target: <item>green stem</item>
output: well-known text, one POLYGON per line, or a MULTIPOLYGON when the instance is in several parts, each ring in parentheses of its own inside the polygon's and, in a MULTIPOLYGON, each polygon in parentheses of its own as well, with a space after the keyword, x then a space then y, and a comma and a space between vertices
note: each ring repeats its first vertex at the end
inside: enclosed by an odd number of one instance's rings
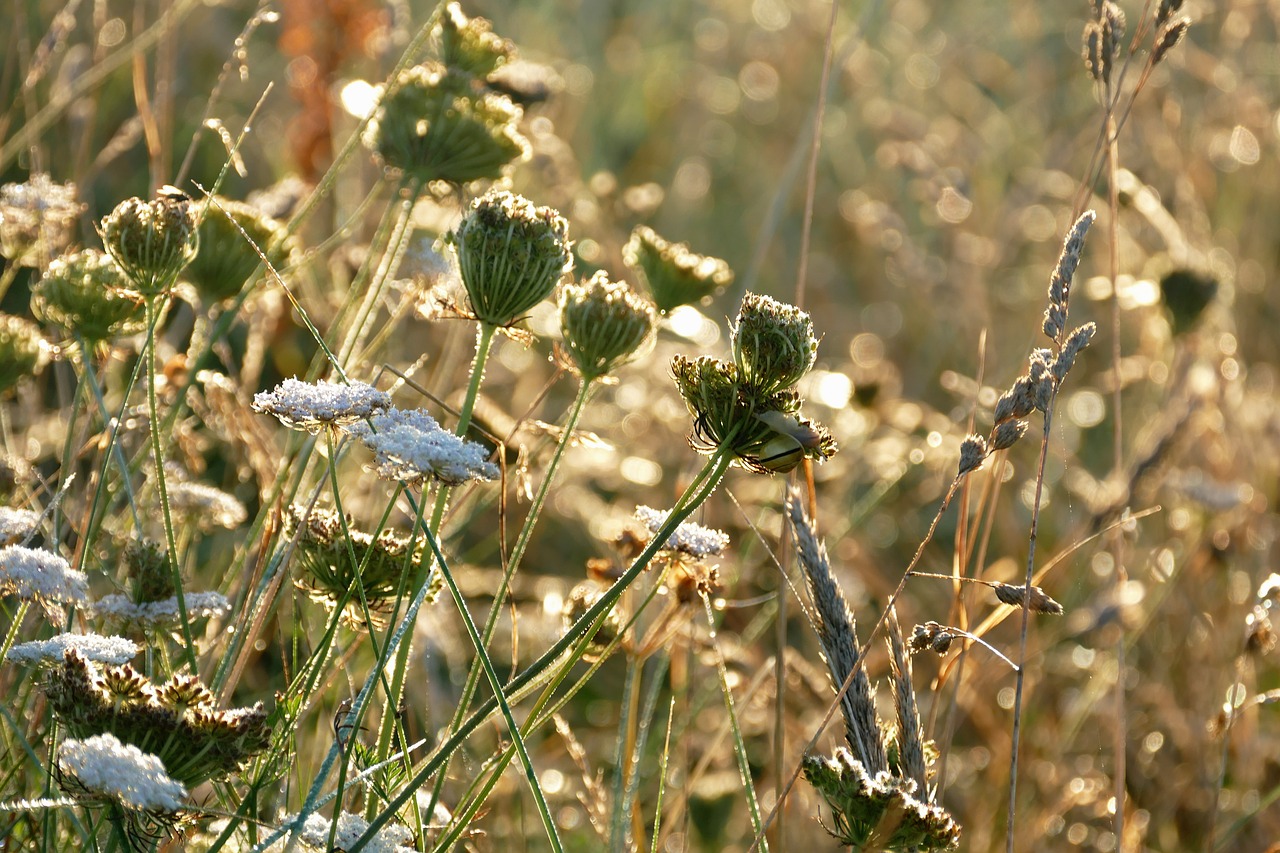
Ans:
MULTIPOLYGON (((645 569, 673 532, 714 490, 733 459, 732 450, 722 449, 710 458, 702 471, 669 514, 667 520, 628 570, 566 631, 565 635, 507 685, 507 695, 514 695, 545 680, 549 669, 574 647, 584 648, 596 629, 624 592, 645 569)), ((497 706, 497 699, 490 699, 480 705, 464 723, 440 745, 434 754, 377 817, 353 847, 353 853, 389 822, 398 809, 441 767, 443 763, 488 717, 497 706)), ((580 657, 580 653, 568 658, 561 668, 564 672, 580 657)))
POLYGON ((163 451, 156 393, 156 336, 161 313, 157 305, 158 297, 152 296, 146 299, 147 339, 146 347, 149 430, 151 437, 153 460, 166 540, 179 614, 180 625, 185 648, 185 658, 192 674, 197 672, 194 644, 182 584, 181 572, 167 490, 163 451))
MULTIPOLYGON (((581 416, 590 393, 591 383, 584 379, 538 491, 534 499, 510 556, 486 620, 482 637, 484 648, 488 648, 493 636, 511 580, 522 559, 560 462, 581 416)), ((451 731, 456 729, 466 716, 478 685, 480 668, 478 659, 472 666, 450 726, 451 731)), ((440 796, 448 765, 446 760, 445 772, 440 773, 433 787, 428 813, 432 811, 440 796)))

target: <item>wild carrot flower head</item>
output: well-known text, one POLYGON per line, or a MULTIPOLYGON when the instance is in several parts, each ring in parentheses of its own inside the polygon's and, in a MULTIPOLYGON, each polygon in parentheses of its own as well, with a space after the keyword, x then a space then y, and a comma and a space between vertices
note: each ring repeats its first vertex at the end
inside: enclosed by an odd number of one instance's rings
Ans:
POLYGON ((673 243, 663 238, 647 226, 637 226, 623 250, 623 258, 628 267, 635 271, 648 288, 659 311, 665 314, 682 305, 702 303, 723 290, 733 281, 733 273, 726 262, 717 258, 695 254, 685 243, 673 243))
POLYGON ((61 786, 75 795, 111 801, 134 811, 169 813, 183 809, 187 791, 184 785, 169 776, 162 761, 157 756, 144 752, 134 745, 122 742, 113 734, 105 733, 80 740, 68 737, 58 748, 57 763, 62 775, 61 786))
POLYGON ((562 275, 572 267, 567 221, 551 208, 537 206, 524 197, 504 191, 491 190, 473 202, 470 209, 457 228, 448 238, 457 253, 459 269, 473 316, 482 323, 501 328, 509 327, 523 317, 531 308, 550 296, 562 275))
POLYGON ((315 433, 324 427, 335 428, 358 422, 391 407, 391 396, 365 383, 336 384, 322 381, 310 383, 291 378, 285 380, 272 391, 256 393, 252 406, 255 411, 272 415, 288 427, 315 433))
POLYGON ((183 278, 192 283, 206 303, 216 303, 237 295, 261 264, 260 250, 277 270, 286 264, 296 249, 296 242, 287 235, 283 224, 248 203, 215 197, 202 203, 199 218, 199 249, 189 265, 183 271, 183 278))
POLYGON ((348 432, 372 451, 378 476, 421 488, 433 480, 449 485, 457 485, 470 480, 492 480, 498 478, 498 467, 487 460, 488 451, 483 445, 463 439, 445 430, 427 412, 420 410, 393 409, 371 417, 369 423, 359 422, 348 427, 348 432))
POLYGON ((91 344, 141 332, 145 325, 143 306, 138 299, 127 294, 130 284, 123 272, 110 256, 94 249, 85 249, 75 253, 58 257, 51 262, 39 282, 33 286, 32 309, 38 318, 80 335, 91 344))
POLYGON ((60 663, 68 649, 74 649, 87 659, 95 662, 117 665, 126 663, 138 654, 141 648, 126 638, 115 636, 104 636, 94 633, 83 634, 63 633, 46 640, 29 642, 16 645, 6 654, 6 659, 14 663, 52 665, 60 663))
POLYGON ((25 183, 9 183, 0 188, 0 253, 17 265, 36 267, 62 252, 73 240, 75 227, 84 206, 77 201, 75 184, 55 184, 48 174, 34 174, 25 183))
POLYGON ((793 306, 779 302, 767 296, 748 293, 743 300, 736 321, 729 325, 734 363, 741 381, 763 397, 792 387, 812 369, 816 358, 818 342, 814 335, 813 324, 808 314, 793 306))
MULTIPOLYGON (((94 615, 111 623, 151 630, 177 624, 181 613, 177 597, 173 595, 162 599, 137 601, 127 595, 111 594, 93 602, 90 607, 94 615)), ((208 618, 225 615, 231 608, 230 602, 223 594, 213 591, 184 592, 183 599, 188 619, 208 618)))
POLYGON ((157 198, 147 201, 134 197, 122 202, 102 220, 99 228, 105 249, 116 262, 129 280, 130 289, 146 297, 152 297, 168 291, 175 283, 180 273, 197 254, 198 238, 196 213, 190 199, 174 188, 165 188, 157 198))
MULTIPOLYGON (((706 557, 722 555, 729 544, 729 536, 722 531, 686 521, 680 524, 663 545, 665 550, 677 551, 690 557, 701 559, 706 557)), ((669 516, 669 512, 656 510, 647 506, 637 506, 635 516, 652 536, 659 531, 669 516)))
POLYGON ((79 605, 87 602, 87 579, 84 573, 71 568, 64 558, 48 551, 14 545, 0 548, 0 595, 14 595, 20 599, 39 603, 45 608, 48 616, 59 625, 63 620, 59 606, 68 604, 79 605))
POLYGON ((0 313, 0 394, 16 387, 23 378, 36 374, 43 365, 46 357, 45 344, 38 326, 24 318, 0 313))
POLYGON ((202 529, 217 527, 233 529, 244 523, 247 517, 247 511, 243 504, 232 495, 210 486, 193 482, 179 481, 169 485, 168 490, 171 507, 178 512, 190 517, 194 523, 202 529))
POLYGON ((610 374, 613 370, 636 357, 652 342, 656 318, 653 306, 623 282, 611 282, 603 271, 599 271, 581 284, 570 284, 562 288, 559 299, 560 321, 564 338, 564 350, 580 375, 588 381, 610 374))
POLYGON ((400 73, 380 99, 376 113, 365 130, 364 141, 385 167, 424 182, 440 180, 458 184, 501 177, 512 163, 527 159, 531 146, 517 128, 523 111, 505 95, 473 87, 473 77, 433 63, 409 68, 400 73))
MULTIPOLYGON (((392 823, 379 830, 363 849, 375 853, 412 853, 415 849, 413 832, 405 826, 392 823)), ((307 817, 302 826, 295 834, 302 851, 328 851, 332 822, 322 815, 314 813, 307 817)), ((369 824, 362 816, 343 811, 338 817, 333 850, 349 850, 368 828, 369 824)), ((285 849, 287 841, 283 839, 266 849, 271 853, 285 849)), ((297 817, 293 815, 286 817, 285 822, 297 817)))
POLYGON ((40 514, 29 509, 16 509, 8 507, 0 507, 0 546, 20 544, 35 533, 41 520, 40 514))

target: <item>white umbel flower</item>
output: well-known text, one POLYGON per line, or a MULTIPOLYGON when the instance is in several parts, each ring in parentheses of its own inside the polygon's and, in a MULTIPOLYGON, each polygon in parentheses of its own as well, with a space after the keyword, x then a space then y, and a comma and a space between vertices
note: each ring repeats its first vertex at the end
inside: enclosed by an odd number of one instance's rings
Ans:
MULTIPOLYGON (((376 834, 362 849, 371 853, 412 853, 413 832, 406 827, 396 824, 389 824, 376 834)), ((329 849, 330 820, 321 814, 310 814, 297 834, 297 839, 306 851, 325 851, 329 849)), ((337 832, 334 841, 334 850, 348 850, 368 828, 369 824, 361 816, 344 812, 339 815, 337 832)), ((266 849, 274 853, 285 848, 286 840, 282 839, 266 849)), ((292 815, 286 818, 286 822, 297 816, 292 815)))
MULTIPOLYGON (((729 536, 721 531, 691 522, 684 522, 678 526, 663 546, 666 550, 674 550, 696 558, 721 555, 729 544, 729 536)), ((637 506, 635 516, 648 530, 651 536, 659 531, 669 516, 669 512, 656 510, 647 506, 637 506)))
MULTIPOLYGON (((93 602, 90 607, 95 615, 115 622, 142 627, 157 627, 176 623, 181 615, 176 596, 156 601, 137 603, 127 596, 119 594, 111 594, 93 602)), ((189 619, 213 617, 224 615, 230 611, 230 602, 222 593, 207 591, 203 592, 188 592, 184 594, 184 601, 189 619)))
POLYGON ((347 431, 374 452, 377 474, 384 479, 400 481, 408 485, 420 486, 433 479, 448 485, 457 485, 470 480, 492 480, 498 478, 498 467, 487 460, 488 451, 484 446, 458 437, 444 429, 427 412, 420 410, 393 409, 371 418, 369 423, 355 423, 347 431))
POLYGON ((6 507, 0 507, 0 545, 16 544, 25 541, 36 531, 41 519, 40 514, 31 510, 6 507))
POLYGON ((73 649, 89 660, 99 663, 118 665, 126 663, 138 654, 140 650, 136 644, 126 638, 115 636, 105 636, 94 633, 85 634, 63 633, 46 640, 23 643, 13 647, 5 657, 9 661, 22 664, 55 664, 61 662, 67 649, 73 649))
POLYGON ((69 563, 59 555, 47 551, 14 545, 0 548, 0 594, 12 594, 24 600, 35 601, 45 604, 81 604, 87 600, 87 578, 84 573, 71 568, 69 563))
POLYGON ((364 383, 336 384, 323 381, 308 383, 290 377, 270 392, 261 392, 255 395, 252 407, 255 411, 271 414, 288 427, 315 433, 325 427, 338 427, 360 421, 391 407, 390 395, 364 383))
POLYGON ((183 809, 187 791, 182 784, 169 777, 161 760, 154 755, 143 752, 132 744, 125 744, 108 732, 84 740, 66 739, 59 747, 57 760, 60 769, 91 794, 115 801, 127 808, 141 811, 170 813, 183 809))
POLYGON ((243 504, 232 495, 210 486, 191 482, 179 482, 169 485, 168 494, 172 508, 176 511, 194 516, 198 525, 202 527, 218 527, 233 529, 241 525, 247 518, 247 511, 243 504))

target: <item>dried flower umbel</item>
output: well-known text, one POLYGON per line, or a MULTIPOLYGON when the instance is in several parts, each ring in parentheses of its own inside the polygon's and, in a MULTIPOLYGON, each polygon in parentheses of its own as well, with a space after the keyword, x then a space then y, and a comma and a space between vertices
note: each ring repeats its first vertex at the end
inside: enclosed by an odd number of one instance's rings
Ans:
POLYGON ((72 241, 76 224, 84 206, 77 201, 75 184, 55 184, 47 174, 33 174, 27 182, 7 184, 0 188, 0 254, 19 266, 41 267, 47 260, 61 253, 72 241))
POLYGON ((53 259, 39 282, 33 286, 32 309, 36 316, 47 323, 53 323, 72 334, 77 334, 91 344, 109 341, 117 337, 136 334, 145 328, 143 303, 127 293, 131 284, 115 261, 108 255, 92 248, 53 259))
POLYGON ((528 158, 531 146, 517 127, 523 111, 506 96, 490 90, 476 91, 471 76, 433 63, 406 69, 391 83, 365 133, 364 142, 385 166, 422 183, 439 180, 459 184, 501 177, 512 164, 528 158))
POLYGON ((205 302, 214 303, 236 296, 262 264, 261 252, 276 270, 288 264, 296 250, 295 241, 289 237, 283 224, 249 204, 215 196, 203 202, 199 216, 199 249, 189 265, 183 271, 183 278, 192 283, 205 302))
POLYGON ((0 313, 0 395, 17 386, 22 379, 36 374, 43 365, 45 358, 44 340, 38 326, 24 318, 0 313))
POLYGON ((189 197, 168 186, 155 199, 147 201, 134 197, 122 202, 102 220, 99 229, 106 251, 116 262, 129 280, 130 289, 149 299, 171 290, 181 272, 196 255, 198 247, 198 236, 196 212, 189 197))
MULTIPOLYGON (((372 617, 377 621, 390 609, 392 600, 402 588, 413 589, 422 578, 425 541, 420 537, 415 541, 389 528, 375 536, 346 524, 336 511, 314 507, 309 513, 302 507, 293 504, 283 517, 283 533, 286 539, 296 542, 295 560, 300 569, 294 584, 313 599, 332 608, 342 603, 344 620, 353 627, 366 628, 356 585, 360 584, 372 617)), ((433 599, 441 584, 437 575, 429 595, 433 599)))
POLYGON ((656 318, 654 307, 624 282, 611 282, 603 271, 599 271, 581 284, 570 284, 561 289, 559 304, 560 321, 563 334, 563 350, 578 373, 587 382, 610 374, 618 367, 639 356, 652 344, 656 318))
POLYGON ((217 710, 212 693, 195 677, 177 674, 158 686, 129 666, 98 666, 73 649, 67 651, 61 665, 50 670, 44 688, 56 718, 74 738, 85 738, 108 733, 160 758, 170 777, 191 788, 207 780, 223 778, 268 746, 271 734, 267 713, 261 703, 249 708, 217 710))
POLYGON ((448 239, 457 254, 460 275, 467 293, 471 314, 482 324, 505 329, 520 320, 531 308, 550 296, 562 276, 572 268, 567 221, 551 208, 537 206, 524 197, 507 192, 492 190, 473 202, 466 216, 448 239))
POLYGON ((733 272, 725 261, 717 258, 695 254, 685 243, 671 243, 646 226, 637 226, 623 250, 624 263, 636 273, 647 287, 659 311, 665 314, 682 305, 701 303, 723 290, 733 281, 733 272))

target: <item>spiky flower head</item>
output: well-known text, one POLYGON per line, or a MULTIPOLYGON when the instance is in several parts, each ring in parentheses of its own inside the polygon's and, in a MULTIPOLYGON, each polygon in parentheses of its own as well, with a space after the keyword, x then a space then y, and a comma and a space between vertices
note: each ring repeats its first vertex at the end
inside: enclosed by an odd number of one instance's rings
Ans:
POLYGON ((145 328, 144 310, 141 301, 126 292, 131 284, 114 260, 107 254, 91 248, 53 259, 32 292, 32 310, 39 319, 80 335, 91 344, 138 333, 145 328))
POLYGON ((457 2, 450 2, 446 8, 437 29, 441 60, 449 70, 483 79, 514 58, 516 51, 514 43, 493 33, 490 22, 483 18, 466 16, 457 2))
POLYGON ((473 202, 468 213, 448 239, 456 251, 460 272, 473 316, 482 323, 501 328, 509 327, 551 294, 562 276, 572 268, 567 222, 555 209, 537 206, 524 197, 505 191, 491 190, 473 202))
POLYGON ((590 381, 612 373, 616 368, 640 355, 652 343, 656 319, 655 307, 624 282, 611 282, 604 271, 599 271, 581 284, 570 284, 561 289, 559 301, 560 322, 564 338, 564 350, 583 379, 590 381))
POLYGON ((84 206, 76 199, 76 188, 73 183, 57 184, 47 174, 37 173, 24 183, 9 183, 0 188, 0 254, 19 266, 39 267, 48 259, 61 253, 72 241, 76 224, 84 206))
POLYGON ((172 187, 164 187, 156 198, 148 201, 135 197, 122 202, 101 221, 99 230, 105 249, 122 269, 130 284, 130 289, 149 299, 167 291, 174 285, 181 272, 198 253, 198 234, 196 212, 190 198, 172 187))
POLYGON ((686 243, 673 243, 660 236, 648 226, 636 226, 623 250, 623 258, 628 267, 635 271, 648 288, 659 311, 665 314, 682 305, 703 303, 723 290, 733 281, 733 272, 724 260, 694 253, 686 243))
POLYGON ((832 810, 833 825, 827 829, 842 844, 861 851, 871 842, 876 849, 892 851, 936 851, 953 849, 958 845, 961 829, 947 811, 923 800, 913 779, 895 777, 885 770, 872 777, 848 749, 838 746, 831 757, 808 755, 801 761, 805 778, 818 790, 832 810))
POLYGON ((815 362, 818 343, 814 333, 812 320, 807 313, 793 306, 762 295, 746 293, 736 320, 729 325, 734 362, 741 380, 763 397, 792 387, 811 370, 815 362))
POLYGON ((260 250, 277 270, 286 264, 296 249, 296 241, 289 237, 283 224, 249 204, 215 196, 203 202, 199 216, 199 251, 183 272, 183 278, 192 283, 204 301, 212 304, 236 296, 261 264, 260 250))
POLYGON ((211 779, 224 778, 269 745, 271 734, 267 712, 260 702, 252 707, 218 710, 211 692, 190 675, 175 675, 165 684, 155 685, 130 666, 98 666, 73 649, 67 651, 61 664, 49 671, 44 688, 55 717, 73 737, 81 739, 108 733, 161 759, 170 777, 191 788, 211 779))
POLYGON ((0 395, 12 388, 16 387, 23 378, 35 375, 44 364, 46 352, 42 335, 38 326, 24 318, 0 313, 0 395))
MULTIPOLYGON (((361 584, 372 619, 379 625, 383 622, 404 576, 411 581, 420 580, 424 571, 423 559, 425 540, 420 537, 415 541, 388 528, 375 536, 356 528, 334 510, 291 505, 283 519, 283 536, 296 544, 294 558, 300 569, 294 585, 328 608, 343 607, 343 619, 349 626, 367 629, 356 584, 361 584)), ((430 594, 433 598, 441 584, 437 574, 430 594)))
POLYGON ((422 182, 439 180, 458 184, 501 177, 513 163, 527 159, 531 150, 528 141, 517 129, 523 111, 506 96, 490 90, 476 90, 468 74, 454 73, 438 64, 411 67, 400 73, 380 100, 379 105, 365 132, 364 141, 384 166, 422 182))

